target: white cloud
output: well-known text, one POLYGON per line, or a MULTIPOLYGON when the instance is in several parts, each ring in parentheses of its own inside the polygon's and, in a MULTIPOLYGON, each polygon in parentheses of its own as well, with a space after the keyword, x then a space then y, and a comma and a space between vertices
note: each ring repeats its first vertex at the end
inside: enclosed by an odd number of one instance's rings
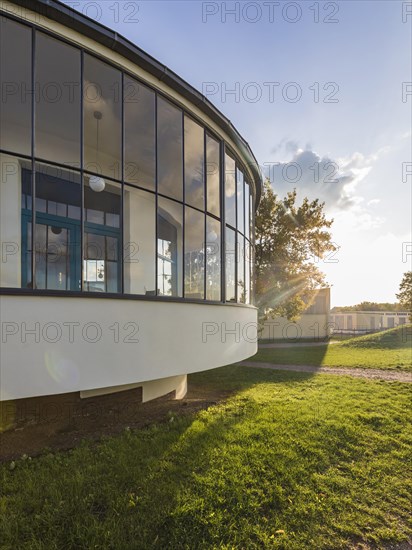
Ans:
POLYGON ((336 212, 334 215, 334 226, 333 224, 334 234, 337 232, 337 226, 341 225, 341 231, 356 233, 360 231, 369 231, 373 229, 376 229, 383 225, 386 220, 385 218, 373 215, 366 210, 362 205, 355 205, 351 210, 336 212))
POLYGON ((356 151, 348 157, 341 157, 334 160, 328 155, 321 156, 312 150, 308 144, 305 149, 300 148, 296 141, 283 139, 273 150, 279 156, 287 156, 284 160, 265 164, 264 173, 270 177, 274 189, 278 195, 283 196, 289 191, 296 187, 299 201, 306 196, 312 200, 317 198, 324 202, 327 214, 339 217, 352 230, 368 230, 378 228, 385 220, 376 216, 373 212, 369 211, 369 207, 380 202, 380 198, 375 198, 366 203, 359 190, 360 185, 371 173, 376 162, 389 151, 390 147, 383 147, 368 156, 356 151), (347 215, 343 216, 344 211, 347 215))

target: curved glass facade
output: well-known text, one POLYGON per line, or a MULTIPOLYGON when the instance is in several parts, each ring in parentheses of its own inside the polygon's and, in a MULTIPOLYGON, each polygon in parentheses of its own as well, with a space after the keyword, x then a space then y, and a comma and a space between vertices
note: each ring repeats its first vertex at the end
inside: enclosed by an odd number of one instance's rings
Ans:
POLYGON ((85 50, 30 26, 2 16, 0 38, 2 107, 0 111, 0 170, 0 224, 3 258, 0 287, 175 298, 198 301, 251 303, 253 272, 253 190, 242 163, 213 131, 160 92, 142 83, 136 78, 85 50))

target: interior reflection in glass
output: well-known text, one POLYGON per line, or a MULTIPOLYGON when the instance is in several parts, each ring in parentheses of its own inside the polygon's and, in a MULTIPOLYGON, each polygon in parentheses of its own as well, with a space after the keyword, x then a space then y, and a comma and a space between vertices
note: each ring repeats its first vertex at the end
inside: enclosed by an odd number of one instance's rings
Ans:
MULTIPOLYGON (((36 186, 35 206, 36 210, 35 241, 36 260, 35 264, 36 272, 36 288, 41 289, 64 290, 80 290, 80 215, 81 195, 80 176, 67 170, 37 163, 35 176, 36 186)), ((31 170, 23 168, 22 173, 22 232, 23 237, 22 256, 22 286, 32 288, 31 271, 27 266, 28 260, 28 255, 26 251, 31 248, 31 228, 32 224, 31 207, 31 181, 32 175, 31 170)))
POLYGON ((159 197, 158 221, 157 224, 158 228, 157 245, 158 271, 158 294, 168 296, 182 296, 182 261, 183 209, 181 205, 173 201, 159 197))
POLYGON ((84 203, 85 208, 84 221, 84 261, 83 265, 84 273, 84 290, 92 292, 99 292, 118 293, 121 289, 121 266, 119 262, 121 241, 120 217, 121 211, 121 186, 113 182, 106 181, 99 187, 92 188, 91 177, 85 176, 84 203))
POLYGON ((185 297, 195 299, 203 299, 204 295, 205 249, 205 238, 204 234, 205 228, 205 214, 187 206, 185 209, 185 297))

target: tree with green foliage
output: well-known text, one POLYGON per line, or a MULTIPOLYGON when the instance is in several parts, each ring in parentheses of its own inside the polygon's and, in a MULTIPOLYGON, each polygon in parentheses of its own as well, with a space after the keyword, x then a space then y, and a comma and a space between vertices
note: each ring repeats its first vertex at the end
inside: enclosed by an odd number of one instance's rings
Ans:
POLYGON ((360 312, 370 312, 374 311, 378 312, 393 311, 395 312, 402 311, 402 306, 398 303, 381 303, 364 301, 358 304, 351 306, 337 306, 332 309, 332 313, 360 312))
POLYGON ((412 321, 412 271, 404 273, 401 283, 400 282, 399 293, 395 295, 399 301, 401 305, 405 310, 409 312, 410 321, 412 321))
POLYGON ((283 316, 291 320, 297 319, 310 303, 311 291, 317 288, 326 287, 325 276, 316 264, 327 254, 336 251, 337 247, 332 241, 329 229, 334 221, 325 218, 324 205, 318 199, 311 201, 306 197, 300 206, 296 204, 297 196, 296 190, 290 191, 284 199, 280 199, 274 192, 269 180, 265 180, 262 197, 256 217, 255 259, 256 271, 256 299, 261 320, 276 316, 283 316))

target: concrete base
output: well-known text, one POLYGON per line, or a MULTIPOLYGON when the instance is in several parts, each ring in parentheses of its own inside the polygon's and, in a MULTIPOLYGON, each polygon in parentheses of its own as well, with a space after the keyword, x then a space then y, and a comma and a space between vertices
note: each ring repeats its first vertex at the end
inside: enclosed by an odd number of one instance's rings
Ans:
POLYGON ((187 392, 187 375, 180 375, 142 383, 129 384, 104 388, 100 388, 89 390, 80 391, 80 398, 84 399, 94 397, 116 393, 142 387, 142 401, 143 403, 163 396, 174 391, 175 393, 175 399, 183 399, 187 392))
POLYGON ((183 399, 187 392, 187 375, 180 375, 142 383, 142 401, 143 403, 162 396, 174 391, 175 391, 175 399, 183 399))

